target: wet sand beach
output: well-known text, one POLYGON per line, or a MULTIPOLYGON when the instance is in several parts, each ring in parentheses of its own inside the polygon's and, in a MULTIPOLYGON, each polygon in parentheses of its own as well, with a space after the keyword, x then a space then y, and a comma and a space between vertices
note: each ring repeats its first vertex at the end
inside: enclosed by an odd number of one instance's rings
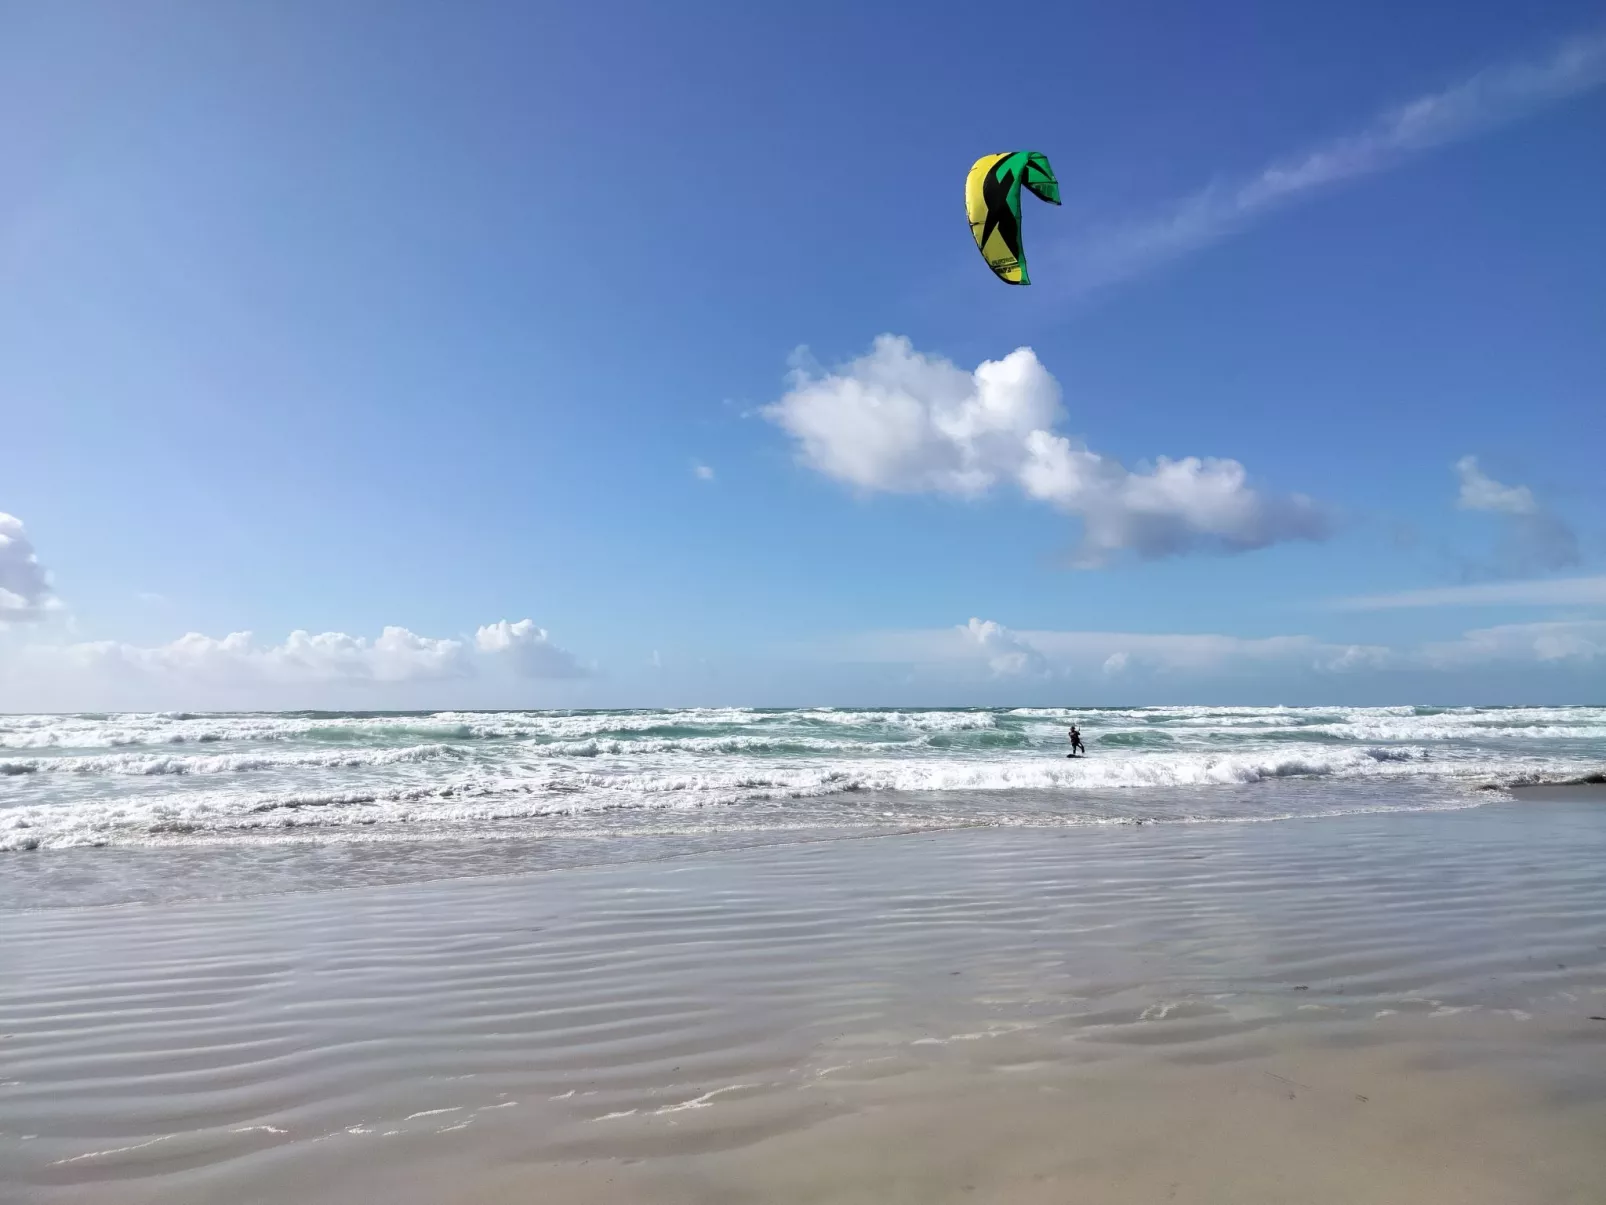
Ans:
POLYGON ((25 1202, 1008 1201, 1598 1202, 1606 1198, 1606 789, 1588 787, 1540 796, 1520 791, 1483 807, 1215 825, 972 828, 713 852, 628 864, 244 898, 0 912, 0 1200, 25 1202))

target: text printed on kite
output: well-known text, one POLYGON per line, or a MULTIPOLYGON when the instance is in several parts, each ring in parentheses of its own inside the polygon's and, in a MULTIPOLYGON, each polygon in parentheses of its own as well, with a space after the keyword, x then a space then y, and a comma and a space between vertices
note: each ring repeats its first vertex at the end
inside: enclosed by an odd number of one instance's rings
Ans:
POLYGON ((1060 205, 1059 186, 1045 155, 1034 151, 1016 151, 982 156, 971 168, 966 181, 966 210, 973 238, 984 259, 999 278, 1009 284, 1026 285, 1030 283, 1021 234, 1020 192, 1023 185, 1041 200, 1060 205))

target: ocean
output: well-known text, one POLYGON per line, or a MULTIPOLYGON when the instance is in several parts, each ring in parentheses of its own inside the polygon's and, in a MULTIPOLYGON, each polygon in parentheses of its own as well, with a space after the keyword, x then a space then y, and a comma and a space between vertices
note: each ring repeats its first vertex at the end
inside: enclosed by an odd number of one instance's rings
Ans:
POLYGON ((1606 767, 1606 707, 1398 708, 1216 707, 529 711, 402 713, 343 712, 14 715, 0 717, 0 852, 35 855, 12 862, 0 905, 90 902, 325 886, 347 879, 390 881, 629 860, 747 845, 968 826, 1244 823, 1391 811, 1474 807, 1519 784, 1578 781, 1606 767), (84 847, 147 851, 139 858, 51 861, 84 847), (1069 760, 1066 729, 1081 727, 1088 756, 1069 760))

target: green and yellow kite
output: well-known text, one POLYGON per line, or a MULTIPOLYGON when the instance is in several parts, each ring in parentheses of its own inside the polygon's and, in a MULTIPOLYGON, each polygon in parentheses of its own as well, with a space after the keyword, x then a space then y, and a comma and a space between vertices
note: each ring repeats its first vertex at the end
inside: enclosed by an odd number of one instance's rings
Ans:
POLYGON ((994 273, 1008 284, 1025 285, 1030 284, 1021 237, 1020 195, 1022 184, 1043 201, 1060 204, 1059 186, 1045 155, 1034 151, 1018 151, 984 156, 973 165, 966 180, 966 205, 970 228, 979 250, 994 273))

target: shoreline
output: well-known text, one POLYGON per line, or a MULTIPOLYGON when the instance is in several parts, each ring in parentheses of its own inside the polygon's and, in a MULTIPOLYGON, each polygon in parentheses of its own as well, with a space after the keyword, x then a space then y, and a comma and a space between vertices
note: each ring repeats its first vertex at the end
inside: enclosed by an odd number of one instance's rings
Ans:
POLYGON ((158 905, 437 882, 487 880, 571 870, 616 867, 846 841, 882 840, 977 828, 1037 828, 1046 832, 1332 821, 1394 809, 1406 814, 1508 807, 1515 803, 1606 802, 1606 783, 1534 784, 1433 793, 1416 784, 1400 784, 1389 807, 1381 809, 1374 785, 1283 780, 1207 789, 1216 800, 1234 794, 1262 809, 1272 801, 1271 814, 1196 816, 1144 813, 1145 799, 1174 812, 1175 789, 1124 790, 1119 801, 1130 814, 1092 818, 1075 813, 1088 803, 1073 796, 1043 808, 1019 822, 967 817, 953 809, 952 796, 882 794, 861 801, 893 809, 879 823, 861 817, 853 825, 761 825, 699 831, 695 824, 639 832, 459 834, 379 834, 355 839, 341 832, 155 844, 97 845, 0 853, 0 863, 12 872, 0 880, 0 915, 138 904, 158 905), (1354 796, 1336 812, 1278 813, 1274 802, 1310 793, 1333 800, 1354 796), (1399 796, 1415 800, 1414 806, 1398 806, 1399 796))
POLYGON ((1516 799, 1543 802, 1569 801, 1606 803, 1606 780, 1583 782, 1548 784, 1526 784, 1514 786, 1508 789, 1516 799))

